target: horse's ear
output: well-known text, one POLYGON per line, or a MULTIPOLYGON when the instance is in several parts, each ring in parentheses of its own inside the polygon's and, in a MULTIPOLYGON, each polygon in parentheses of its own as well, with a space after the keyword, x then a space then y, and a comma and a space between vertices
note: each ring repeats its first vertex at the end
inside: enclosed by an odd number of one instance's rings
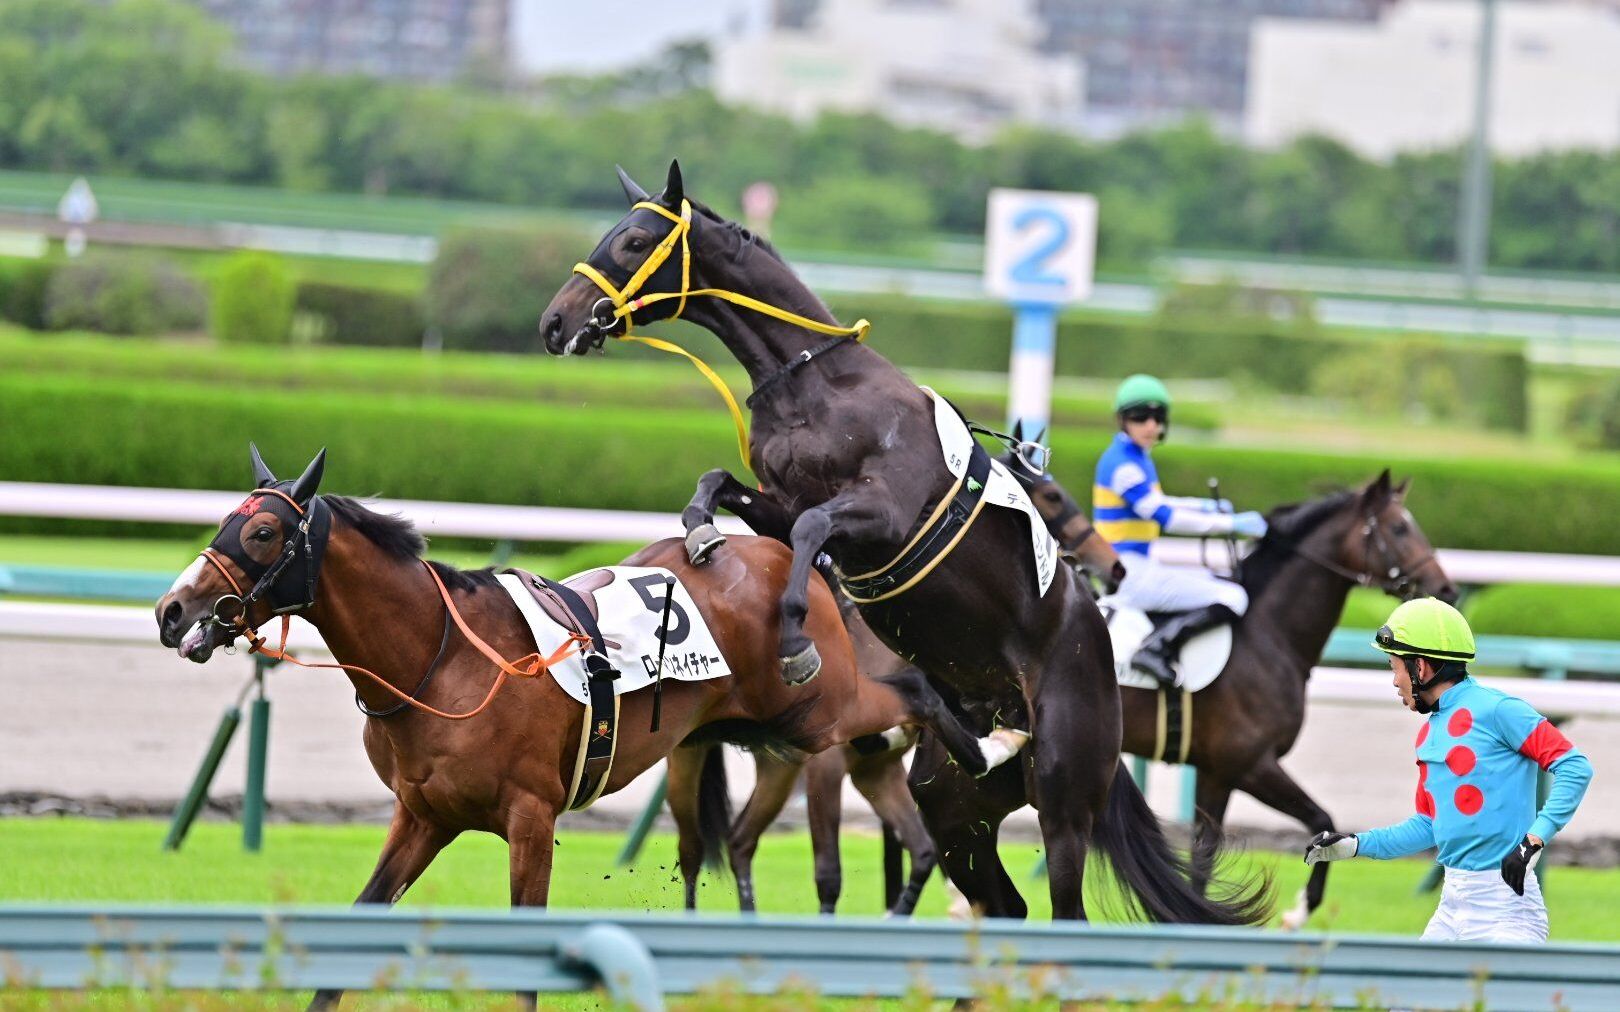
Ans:
POLYGON ((1385 468, 1365 489, 1362 496, 1363 504, 1369 507, 1381 506, 1392 495, 1391 484, 1391 475, 1389 469, 1385 468))
POLYGON ((323 476, 326 451, 323 447, 295 483, 289 497, 299 504, 306 504, 314 495, 323 476))
POLYGON ((678 207, 684 196, 684 184, 678 159, 672 159, 669 168, 665 187, 662 196, 664 202, 672 207, 678 207))
POLYGON ((1021 419, 1015 422, 1011 434, 1013 439, 1020 442, 1023 440, 1022 431, 1022 422, 1021 419))
POLYGON ((639 202, 649 200, 649 195, 640 185, 635 182, 621 166, 616 165, 615 169, 628 203, 632 206, 639 202))
POLYGON ((1398 498, 1404 498, 1408 491, 1411 485, 1411 478, 1408 477, 1401 480, 1392 490, 1394 496, 1398 498))
POLYGON ((1043 429, 1034 437, 1033 442, 1044 445, 1044 440, 1049 430, 1047 427, 1043 427, 1043 429))
POLYGON ((277 479, 265 463, 255 444, 250 441, 250 454, 254 472, 255 488, 262 488, 276 484, 277 479))

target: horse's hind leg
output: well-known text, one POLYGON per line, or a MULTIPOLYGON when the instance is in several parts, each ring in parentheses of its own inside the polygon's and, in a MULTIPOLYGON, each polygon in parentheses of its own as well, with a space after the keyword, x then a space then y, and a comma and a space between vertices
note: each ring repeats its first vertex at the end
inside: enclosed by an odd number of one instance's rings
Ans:
POLYGON ((1006 815, 1026 803, 1023 778, 1016 765, 1005 766, 977 780, 949 761, 943 747, 930 735, 924 735, 914 755, 908 783, 928 831, 938 849, 941 864, 952 883, 986 916, 1024 918, 1028 911, 1024 901, 1002 863, 997 850, 999 828, 1006 815))
POLYGON ((986 738, 979 738, 963 724, 919 669, 910 666, 872 681, 891 689, 900 696, 910 720, 932 732, 953 759, 974 776, 981 776, 1005 762, 1018 752, 1028 740, 1028 736, 1010 728, 996 728, 986 738))
MULTIPOLYGON (((374 871, 356 900, 356 904, 395 903, 422 873, 436 856, 457 834, 423 820, 412 813, 402 804, 396 802, 390 828, 374 871)), ((312 1011, 337 1008, 343 994, 342 990, 323 990, 316 993, 309 1007, 312 1011)))
POLYGON ((705 857, 706 843, 700 827, 699 800, 701 772, 710 752, 719 747, 711 745, 677 747, 667 758, 667 793, 668 803, 677 831, 678 865, 683 880, 685 910, 696 910, 696 892, 705 857))
POLYGON ((908 916, 914 911, 922 889, 938 863, 935 845, 906 786, 906 771, 902 762, 903 750, 895 750, 860 760, 851 768, 851 780, 887 826, 891 827, 911 858, 911 873, 905 886, 889 910, 894 916, 908 916))
POLYGON ((842 811, 842 784, 848 769, 845 747, 837 747, 816 754, 805 766, 807 811, 814 863, 814 877, 820 913, 826 915, 834 914, 842 885, 840 842, 839 835, 842 811))
POLYGON ((762 835, 780 814, 788 799, 803 767, 801 763, 758 753, 755 758, 756 768, 756 784, 745 807, 731 827, 727 839, 727 847, 738 890, 739 906, 743 913, 756 912, 756 900, 752 874, 752 862, 762 835))
MULTIPOLYGON (((1283 769, 1275 756, 1267 755, 1239 780, 1238 787, 1270 807, 1301 822, 1311 834, 1335 829, 1331 816, 1323 809, 1283 769)), ((1283 926, 1291 930, 1302 928, 1309 917, 1322 903, 1329 862, 1319 862, 1313 869, 1306 886, 1294 907, 1283 914, 1283 926)))
POLYGON ((1189 866, 1191 883, 1198 892, 1205 893, 1213 873, 1215 859, 1227 809, 1233 788, 1224 769, 1199 768, 1195 787, 1195 816, 1189 866))

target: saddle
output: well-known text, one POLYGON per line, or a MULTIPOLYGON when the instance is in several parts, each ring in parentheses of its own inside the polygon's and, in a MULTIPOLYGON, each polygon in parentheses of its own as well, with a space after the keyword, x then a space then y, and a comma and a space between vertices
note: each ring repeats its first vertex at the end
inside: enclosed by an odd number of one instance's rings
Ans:
POLYGON ((1224 625, 1209 629, 1192 637, 1181 647, 1177 664, 1182 677, 1180 688, 1165 692, 1155 679, 1131 667, 1131 661, 1141 643, 1151 631, 1179 613, 1149 613, 1123 604, 1115 597, 1105 597, 1097 602, 1108 624, 1118 682, 1122 687, 1139 688, 1154 692, 1158 696, 1154 759, 1169 762, 1185 762, 1190 747, 1193 695, 1211 684, 1226 666, 1232 649, 1232 627, 1224 625))
POLYGON ((578 588, 515 568, 506 571, 517 578, 546 615, 563 627, 590 638, 591 650, 582 654, 588 676, 589 702, 584 714, 579 749, 568 797, 567 809, 571 811, 586 808, 600 797, 608 781, 616 748, 619 702, 612 683, 621 675, 608 659, 608 644, 598 624, 598 610, 593 591, 612 580, 611 574, 593 586, 593 580, 601 571, 585 574, 578 588))

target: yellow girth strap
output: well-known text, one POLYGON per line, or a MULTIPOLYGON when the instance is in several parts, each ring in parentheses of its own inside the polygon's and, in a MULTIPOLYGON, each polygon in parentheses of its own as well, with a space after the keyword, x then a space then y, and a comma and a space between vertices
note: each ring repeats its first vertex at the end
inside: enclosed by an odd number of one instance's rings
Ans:
POLYGON ((615 306, 613 318, 624 322, 624 333, 613 335, 616 339, 637 341, 661 351, 680 355, 691 361, 722 396, 732 417, 737 434, 739 451, 744 466, 751 468, 751 448, 746 426, 736 400, 725 381, 697 356, 672 342, 633 335, 633 312, 645 306, 674 299, 680 300, 671 318, 680 318, 690 297, 701 296, 714 297, 814 332, 832 336, 848 336, 863 342, 870 331, 870 323, 862 318, 850 327, 828 324, 804 317, 740 293, 711 288, 692 290, 690 286, 690 254, 691 205, 683 198, 679 215, 651 201, 637 202, 632 209, 650 210, 672 221, 675 227, 654 249, 621 289, 613 285, 599 270, 586 262, 577 263, 572 270, 591 280, 615 306), (682 262, 680 291, 653 293, 637 298, 636 293, 670 256, 677 241, 681 247, 682 262))

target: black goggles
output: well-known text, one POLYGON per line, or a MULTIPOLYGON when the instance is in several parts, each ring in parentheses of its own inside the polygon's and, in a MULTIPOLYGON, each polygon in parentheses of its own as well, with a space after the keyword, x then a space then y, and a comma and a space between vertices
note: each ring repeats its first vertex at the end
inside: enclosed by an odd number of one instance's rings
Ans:
POLYGON ((1129 408, 1120 413, 1127 422, 1140 423, 1150 420, 1156 420, 1162 425, 1168 423, 1168 408, 1162 405, 1142 405, 1129 408))

